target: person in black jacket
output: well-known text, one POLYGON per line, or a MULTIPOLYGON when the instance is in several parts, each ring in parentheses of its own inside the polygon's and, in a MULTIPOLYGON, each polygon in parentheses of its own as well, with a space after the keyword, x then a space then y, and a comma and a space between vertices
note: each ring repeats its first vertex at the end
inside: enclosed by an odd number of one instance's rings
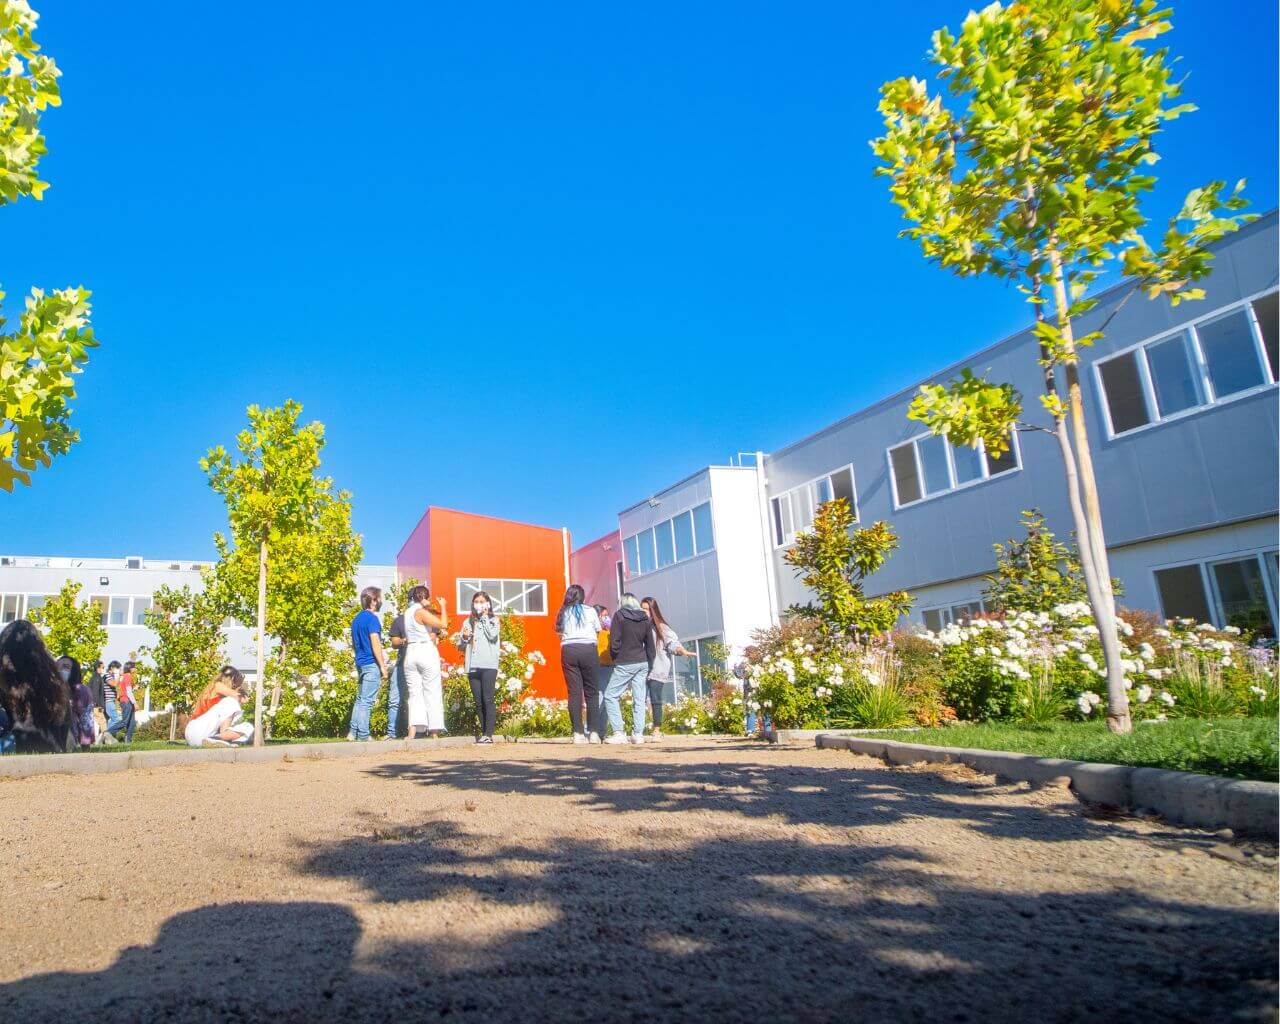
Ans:
POLYGON ((634 594, 623 594, 620 608, 611 621, 609 650, 614 666, 605 696, 604 705, 613 733, 605 742, 612 744, 627 743, 619 698, 628 687, 632 693, 632 743, 644 743, 646 680, 655 658, 655 644, 652 625, 634 594))

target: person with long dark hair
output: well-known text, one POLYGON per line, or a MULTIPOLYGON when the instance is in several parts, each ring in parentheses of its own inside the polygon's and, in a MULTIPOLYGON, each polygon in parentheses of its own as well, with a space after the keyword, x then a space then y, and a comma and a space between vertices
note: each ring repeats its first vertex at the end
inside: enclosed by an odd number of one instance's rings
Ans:
POLYGON ((655 641, 655 650, 647 680, 648 699, 652 709, 653 739, 661 739, 664 688, 669 684, 674 684, 674 656, 696 658, 696 653, 683 647, 676 632, 667 622, 656 599, 652 597, 645 597, 640 604, 651 623, 655 641))
POLYGON ((575 744, 601 742, 603 710, 599 684, 599 660, 596 637, 602 628, 598 614, 593 607, 585 604, 585 590, 580 585, 572 584, 566 591, 562 605, 556 616, 555 628, 561 639, 561 663, 568 690, 569 710, 575 744))
POLYGON ((6 625, 0 632, 0 705, 8 717, 10 733, 17 753, 64 753, 75 749, 71 702, 68 689, 37 628, 28 620, 20 619, 6 625))
POLYGON ((613 668, 604 699, 605 708, 613 733, 606 742, 613 744, 627 743, 619 698, 630 688, 633 697, 631 742, 641 745, 644 741, 645 706, 645 680, 654 660, 655 651, 654 636, 650 623, 634 594, 624 593, 617 614, 611 619, 610 650, 613 668))
POLYGON ((438 598, 432 605, 429 588, 418 584, 409 591, 410 604, 405 613, 406 645, 404 649, 408 715, 408 739, 417 739, 419 728, 423 728, 426 735, 441 735, 446 732, 443 698, 441 667, 437 637, 448 629, 448 620, 443 600, 438 598))
POLYGON ((75 741, 83 750, 91 747, 97 737, 93 714, 94 708, 94 698, 91 688, 84 682, 82 669, 78 660, 68 655, 62 655, 55 661, 60 676, 67 688, 72 707, 72 727, 75 741))
POLYGON ((470 613, 461 630, 465 665, 481 728, 477 743, 492 744, 496 720, 496 682, 501 657, 500 622, 494 612, 492 598, 487 592, 479 591, 473 596, 470 613))

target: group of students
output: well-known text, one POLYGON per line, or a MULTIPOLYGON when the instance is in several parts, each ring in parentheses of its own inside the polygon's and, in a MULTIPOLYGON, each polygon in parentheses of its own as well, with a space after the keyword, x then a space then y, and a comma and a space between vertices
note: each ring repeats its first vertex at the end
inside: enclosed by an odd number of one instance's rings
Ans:
POLYGON ((633 593, 623 593, 618 611, 612 616, 603 605, 586 605, 584 588, 576 584, 569 587, 555 621, 561 641, 561 662, 568 690, 569 709, 574 743, 627 744, 620 698, 629 690, 632 695, 632 725, 629 742, 640 744, 646 740, 646 704, 652 712, 652 738, 661 739, 664 688, 674 682, 674 657, 695 657, 694 653, 684 648, 654 598, 637 599, 633 593))
MULTIPOLYGON (((628 743, 621 708, 621 696, 630 689, 633 697, 631 743, 645 742, 646 706, 651 709, 654 738, 661 738, 664 688, 674 682, 674 658, 696 656, 682 646, 655 599, 625 594, 615 615, 602 605, 586 605, 584 588, 575 584, 568 588, 554 625, 561 641, 561 662, 568 689, 568 702, 574 743, 628 743)), ((370 740, 372 714, 384 681, 388 682, 388 738, 436 736, 446 733, 439 640, 449 632, 449 620, 443 599, 432 600, 427 586, 417 585, 409 593, 409 605, 389 629, 390 652, 382 641, 382 589, 370 586, 360 593, 361 609, 351 623, 351 642, 359 681, 347 739, 354 741, 370 740)), ((479 727, 477 743, 492 744, 496 722, 496 685, 501 655, 500 620, 492 597, 482 590, 474 595, 457 639, 463 654, 479 727)))
MULTIPOLYGON (((119 739, 132 741, 136 727, 135 663, 113 661, 105 667, 100 661, 86 682, 83 665, 69 654, 53 658, 37 628, 27 620, 16 620, 0 630, 0 753, 66 753, 119 739)), ((248 694, 243 675, 228 665, 206 687, 195 706, 184 736, 191 746, 246 743, 252 736, 253 726, 241 722, 241 706, 248 694)))

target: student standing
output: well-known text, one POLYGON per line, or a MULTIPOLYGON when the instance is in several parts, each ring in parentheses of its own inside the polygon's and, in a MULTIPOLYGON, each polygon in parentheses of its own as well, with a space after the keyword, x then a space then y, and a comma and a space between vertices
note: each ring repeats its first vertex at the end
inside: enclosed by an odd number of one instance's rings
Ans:
POLYGON ((574 584, 568 588, 555 620, 555 628, 561 639, 561 663, 567 686, 569 707, 574 743, 601 742, 602 716, 599 681, 599 659, 597 651, 597 637, 602 627, 595 609, 584 604, 585 592, 581 585, 574 584))
POLYGON ((654 660, 655 652, 654 634, 648 618, 634 595, 627 593, 622 596, 621 606, 611 622, 610 637, 610 652, 613 663, 611 678, 604 702, 609 721, 614 731, 606 742, 613 744, 627 743, 620 705, 621 695, 629 688, 632 694, 632 742, 639 744, 644 743, 645 703, 645 680, 654 660))
POLYGON ((123 730, 125 743, 131 743, 136 727, 136 711, 134 662, 129 661, 124 664, 116 684, 116 693, 119 712, 116 727, 113 732, 117 735, 123 730))
POLYGON ((494 614, 490 594, 480 590, 472 599, 471 612, 461 631, 464 648, 464 662, 476 707, 476 711, 481 727, 481 735, 476 738, 478 743, 492 744, 496 720, 495 690, 501 652, 500 621, 494 614))
POLYGON ((386 660, 381 641, 381 624, 377 613, 382 603, 381 589, 371 585, 361 592, 360 599, 362 608, 352 620, 351 637, 358 680, 358 686, 351 716, 348 738, 357 741, 370 740, 370 722, 373 706, 379 692, 381 682, 388 674, 386 660))
POLYGON ((114 733, 118 726, 120 718, 117 690, 121 669, 120 662, 113 660, 107 667, 106 675, 104 679, 104 712, 106 719, 106 735, 114 740, 114 733))
POLYGON ((90 688, 83 680, 82 670, 78 661, 69 655, 62 655, 56 661, 59 674, 67 688, 72 710, 72 727, 75 741, 83 750, 91 747, 96 737, 96 732, 93 715, 94 705, 92 692, 90 688))
POLYGON ((640 604, 651 622, 655 637, 655 651, 647 681, 648 698, 652 707, 653 735, 654 739, 661 739, 664 688, 669 684, 674 685, 674 656, 696 658, 696 654, 680 645, 677 632, 667 623, 655 598, 647 597, 640 604))
POLYGON ((410 591, 410 605, 405 614, 406 649, 405 662, 408 715, 408 739, 417 738, 419 728, 425 728, 427 735, 441 735, 446 731, 445 726, 440 659, 436 636, 449 628, 443 599, 437 599, 438 613, 427 606, 431 594, 426 586, 418 585, 410 591))
MULTIPOLYGON (((602 605, 594 605, 595 609, 601 625, 601 630, 597 637, 597 652, 599 663, 599 676, 598 680, 599 694, 602 712, 604 708, 604 698, 612 676, 613 664, 612 656, 609 651, 611 616, 606 606, 602 605)), ((605 717, 602 713, 600 725, 604 725, 605 717)))
POLYGON ((391 740, 403 736, 402 726, 407 710, 407 685, 405 677, 405 657, 407 643, 405 633, 405 617, 403 612, 395 616, 389 631, 390 644, 395 655, 395 661, 390 670, 388 684, 388 710, 386 739, 391 740))

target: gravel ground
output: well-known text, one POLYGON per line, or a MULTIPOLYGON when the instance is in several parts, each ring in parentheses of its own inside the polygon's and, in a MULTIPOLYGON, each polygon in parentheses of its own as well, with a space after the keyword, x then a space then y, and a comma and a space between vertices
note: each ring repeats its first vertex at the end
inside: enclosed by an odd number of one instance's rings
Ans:
POLYGON ((540 1022, 562 1020, 1177 1021, 1276 1019, 1276 850, 1155 822, 1088 813, 1064 791, 1001 784, 963 769, 894 769, 847 752, 727 741, 687 741, 638 748, 521 744, 255 765, 204 765, 102 775, 1 780, 0 1008, 11 1021, 359 1021, 388 1019, 540 1022))

